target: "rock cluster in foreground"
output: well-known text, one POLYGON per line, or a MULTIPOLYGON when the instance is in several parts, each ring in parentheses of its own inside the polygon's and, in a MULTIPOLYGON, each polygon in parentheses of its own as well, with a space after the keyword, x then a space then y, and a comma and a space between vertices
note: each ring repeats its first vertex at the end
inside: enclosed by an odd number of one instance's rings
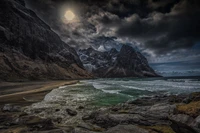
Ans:
POLYGON ((177 96, 158 96, 151 98, 147 97, 121 104, 115 106, 107 109, 102 109, 98 110, 87 116, 83 117, 86 123, 94 124, 100 127, 105 131, 101 132, 110 133, 167 133, 200 133, 200 93, 194 93, 188 96, 181 95, 177 96))
MULTIPOLYGON (((82 120, 74 122, 74 125, 68 125, 62 122, 62 118, 52 119, 42 119, 38 117, 31 115, 25 114, 18 106, 6 105, 2 108, 2 111, 0 115, 0 132, 16 131, 20 133, 27 132, 62 133, 68 132, 71 133, 135 133, 200 133, 200 93, 193 93, 189 95, 168 96, 164 96, 146 97, 133 101, 129 101, 125 103, 122 103, 112 107, 98 109, 89 113, 85 112, 82 116, 82 120)), ((77 110, 72 110, 68 108, 64 112, 67 118, 72 120, 78 115, 80 115, 80 110, 84 110, 84 107, 80 106, 77 110)), ((61 111, 60 109, 56 109, 55 112, 61 111)))

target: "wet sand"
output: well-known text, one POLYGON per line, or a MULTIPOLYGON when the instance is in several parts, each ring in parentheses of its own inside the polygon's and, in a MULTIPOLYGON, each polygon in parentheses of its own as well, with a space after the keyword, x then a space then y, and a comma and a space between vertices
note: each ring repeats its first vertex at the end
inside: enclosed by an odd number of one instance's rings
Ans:
POLYGON ((52 90, 60 86, 76 84, 79 81, 75 80, 71 80, 67 81, 48 81, 30 82, 0 82, 0 105, 1 107, 6 104, 11 104, 23 106, 29 105, 29 104, 43 100, 44 96, 52 90))
POLYGON ((47 119, 43 119, 36 116, 27 114, 23 112, 23 107, 30 105, 33 103, 38 102, 43 100, 45 95, 51 91, 51 90, 59 87, 62 86, 75 84, 79 82, 78 80, 70 80, 66 81, 62 80, 64 81, 49 81, 27 82, 0 82, 0 132, 3 133, 21 133, 28 132, 33 133, 46 131, 48 133, 57 132, 61 132, 62 130, 57 128, 53 125, 52 120, 47 119), (2 109, 6 106, 9 108, 11 105, 11 109, 2 109), (13 110, 13 107, 18 107, 17 109, 13 110))

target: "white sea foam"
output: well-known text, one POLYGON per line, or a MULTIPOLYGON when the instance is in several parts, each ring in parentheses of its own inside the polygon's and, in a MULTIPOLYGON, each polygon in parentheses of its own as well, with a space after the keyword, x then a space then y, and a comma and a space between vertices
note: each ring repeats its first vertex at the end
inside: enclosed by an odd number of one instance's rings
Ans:
POLYGON ((120 85, 123 87, 132 89, 141 90, 145 90, 147 89, 143 88, 132 86, 124 85, 120 85))
POLYGON ((156 91, 163 91, 176 94, 183 93, 188 93, 196 91, 200 91, 200 81, 197 79, 177 79, 159 80, 137 80, 125 80, 127 81, 119 80, 114 80, 112 79, 104 80, 100 79, 102 80, 96 80, 88 81, 92 83, 93 81, 93 86, 97 89, 101 89, 101 90, 109 88, 116 88, 116 90, 119 90, 124 88, 129 89, 141 90, 156 91), (121 89, 120 87, 121 85, 121 89))
POLYGON ((102 89, 103 92, 113 94, 120 94, 118 93, 122 90, 110 90, 102 89))
POLYGON ((62 89, 68 87, 66 86, 60 86, 59 89, 62 89))
POLYGON ((93 87, 97 89, 102 89, 107 88, 112 86, 100 83, 93 83, 93 87))

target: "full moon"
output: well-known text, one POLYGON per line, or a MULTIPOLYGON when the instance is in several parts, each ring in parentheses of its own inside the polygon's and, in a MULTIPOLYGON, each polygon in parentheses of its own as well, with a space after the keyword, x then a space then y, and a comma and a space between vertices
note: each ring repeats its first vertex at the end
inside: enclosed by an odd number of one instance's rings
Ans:
POLYGON ((69 11, 66 11, 65 15, 64 15, 67 20, 70 21, 74 19, 75 17, 74 13, 72 11, 68 10, 69 11))

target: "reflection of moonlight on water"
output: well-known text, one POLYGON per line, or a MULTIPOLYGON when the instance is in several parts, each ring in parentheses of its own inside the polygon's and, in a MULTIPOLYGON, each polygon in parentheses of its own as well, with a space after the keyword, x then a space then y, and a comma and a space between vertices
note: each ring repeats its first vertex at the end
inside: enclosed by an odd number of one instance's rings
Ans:
POLYGON ((70 21, 74 19, 75 17, 74 13, 72 11, 68 10, 69 11, 66 11, 65 15, 64 15, 67 20, 70 21))

